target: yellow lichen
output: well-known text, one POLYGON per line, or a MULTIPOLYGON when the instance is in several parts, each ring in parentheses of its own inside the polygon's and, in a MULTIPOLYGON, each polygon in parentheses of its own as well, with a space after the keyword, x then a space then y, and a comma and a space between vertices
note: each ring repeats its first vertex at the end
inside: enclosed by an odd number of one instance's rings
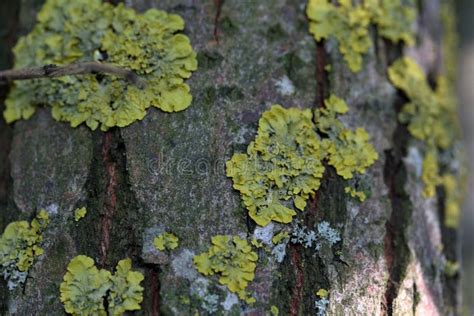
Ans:
POLYGON ((63 281, 60 286, 60 299, 64 306, 66 312, 75 315, 107 315, 103 303, 105 295, 110 288, 110 279, 111 275, 109 271, 97 269, 94 264, 94 260, 86 256, 80 255, 72 259, 69 264, 63 281))
POLYGON ((86 207, 82 207, 75 210, 74 214, 74 218, 76 222, 77 222, 86 216, 87 212, 87 211, 86 207))
POLYGON ((45 210, 40 210, 35 219, 32 220, 31 224, 26 221, 18 221, 8 224, 0 239, 0 269, 3 276, 8 283, 8 288, 13 289, 20 284, 25 282, 28 271, 33 264, 35 259, 43 253, 43 249, 39 246, 43 240, 42 233, 49 222, 49 217, 45 210))
POLYGON ((325 107, 321 108, 316 111, 316 126, 319 132, 327 135, 328 137, 324 142, 328 157, 328 163, 336 169, 337 174, 345 179, 352 179, 356 173, 363 174, 367 168, 373 164, 378 158, 378 154, 369 142, 369 135, 364 129, 358 128, 354 131, 347 129, 337 117, 342 114, 348 112, 348 107, 345 101, 333 95, 331 95, 325 102, 325 107))
POLYGON ((445 194, 445 212, 444 225, 449 228, 458 228, 461 217, 461 206, 464 196, 464 190, 460 187, 460 183, 462 183, 462 180, 460 180, 454 175, 449 173, 444 175, 441 179, 441 183, 443 186, 445 194))
POLYGON ((358 72, 362 67, 362 58, 363 54, 367 53, 372 45, 369 30, 370 24, 375 24, 378 28, 379 34, 393 42, 403 41, 410 45, 414 43, 414 37, 412 27, 416 17, 415 7, 413 1, 391 0, 363 0, 360 4, 355 4, 350 0, 338 0, 336 5, 333 1, 326 0, 309 0, 306 12, 310 21, 310 25, 309 29, 317 41, 333 37, 337 40, 340 52, 342 53, 350 69, 354 72, 358 72))
POLYGON ((349 194, 350 194, 351 197, 359 199, 360 202, 364 202, 365 201, 367 197, 365 193, 361 191, 357 191, 355 188, 351 187, 345 187, 345 192, 349 194))
POLYGON ((168 250, 172 250, 178 247, 179 242, 179 238, 173 234, 172 233, 164 232, 166 233, 161 234, 155 238, 153 242, 155 247, 159 250, 161 251, 168 250))
POLYGON ((270 312, 272 316, 279 316, 279 310, 277 306, 273 305, 270 308, 270 312))
POLYGON ((320 297, 321 298, 327 298, 329 294, 329 292, 325 289, 322 288, 320 289, 316 292, 316 296, 320 297))
POLYGON ((456 67, 453 53, 445 50, 455 50, 457 40, 453 34, 455 26, 453 18, 444 16, 445 26, 444 41, 447 42, 444 53, 445 76, 439 76, 434 91, 430 86, 423 71, 414 60, 407 57, 397 60, 389 69, 389 77, 393 84, 405 93, 409 100, 403 107, 399 116, 400 121, 408 125, 408 129, 413 137, 423 142, 425 146, 425 152, 423 163, 422 180, 424 184, 423 194, 426 198, 435 196, 437 187, 443 188, 445 212, 444 225, 449 228, 457 228, 460 217, 460 207, 463 197, 463 190, 461 189, 465 171, 463 167, 462 154, 455 148, 460 147, 456 144, 460 134, 459 120, 457 114, 457 103, 455 95, 455 77, 456 67), (450 155, 449 162, 442 162, 442 156, 450 155))
POLYGON ((258 257, 246 240, 242 239, 238 236, 219 235, 212 237, 212 244, 208 251, 194 257, 193 261, 198 271, 207 276, 216 274, 220 274, 219 282, 227 287, 232 293, 237 293, 239 297, 248 303, 252 303, 256 300, 249 296, 245 290, 249 282, 254 279, 254 274, 258 257))
POLYGON ((60 298, 63 303, 66 312, 73 315, 122 315, 127 311, 139 310, 143 297, 143 288, 139 285, 145 277, 139 272, 131 271, 131 260, 127 259, 121 260, 117 265, 116 272, 113 276, 109 271, 102 269, 96 267, 92 258, 82 255, 73 258, 68 265, 67 271, 60 286, 60 298), (107 309, 104 305, 104 299, 107 299, 107 309))
POLYGON ((434 196, 436 191, 436 187, 440 184, 441 179, 439 175, 438 156, 437 152, 434 150, 430 150, 425 156, 423 162, 422 180, 425 186, 423 193, 425 197, 430 197, 434 196))
POLYGON ((259 122, 259 128, 257 138, 248 146, 247 154, 235 154, 227 164, 227 175, 233 179, 234 188, 240 191, 245 205, 249 211, 249 215, 257 224, 264 226, 273 221, 289 223, 296 214, 295 210, 291 208, 291 201, 298 209, 303 210, 310 195, 314 193, 319 187, 324 170, 321 161, 325 155, 320 138, 313 129, 312 114, 310 110, 300 110, 295 108, 285 109, 279 105, 274 105, 271 109, 263 114, 259 122))
POLYGON ((289 233, 285 231, 282 231, 277 234, 273 236, 272 241, 272 243, 276 245, 285 240, 288 240, 289 238, 289 233))
POLYGON ((392 83, 406 94, 410 102, 404 105, 399 117, 401 122, 407 124, 410 132, 415 138, 425 142, 429 146, 434 146, 444 149, 448 149, 459 134, 459 126, 457 120, 456 105, 455 98, 452 91, 450 90, 444 77, 438 77, 436 92, 432 90, 421 67, 412 59, 407 56, 396 61, 389 69, 388 74, 392 83))
POLYGON ((38 14, 38 21, 31 33, 20 39, 14 49, 15 59, 15 68, 41 66, 49 64, 65 64, 89 61, 98 61, 114 64, 133 71, 144 80, 146 86, 142 89, 128 83, 125 79, 107 75, 94 75, 72 76, 43 80, 39 79, 15 83, 6 102, 5 119, 9 122, 30 117, 39 105, 51 106, 52 116, 57 120, 69 122, 74 127, 84 123, 93 130, 99 127, 104 131, 113 126, 123 127, 143 118, 148 108, 153 106, 167 112, 180 111, 188 107, 192 100, 188 87, 184 82, 197 67, 196 55, 191 46, 188 37, 179 33, 184 27, 184 22, 179 16, 154 9, 150 9, 143 14, 139 14, 121 4, 116 6, 97 0, 48 0, 38 14))
POLYGON ((143 294, 144 288, 139 284, 145 279, 142 273, 130 270, 132 269, 131 259, 127 258, 118 262, 115 273, 111 278, 111 286, 108 298, 108 308, 109 314, 116 316, 117 315, 122 315, 127 311, 141 310, 140 304, 143 300, 143 294))
POLYGON ((356 174, 362 174, 379 157, 372 145, 368 141, 370 136, 360 127, 354 132, 348 129, 336 117, 348 111, 348 106, 343 100, 333 95, 325 101, 326 108, 317 110, 314 124, 311 111, 294 108, 285 109, 279 105, 275 105, 263 114, 259 122, 258 134, 254 142, 249 143, 246 154, 236 153, 226 165, 228 176, 232 178, 234 188, 239 191, 251 218, 260 226, 265 226, 272 221, 289 223, 296 214, 295 208, 303 211, 309 197, 319 189, 321 179, 325 169, 323 163, 324 158, 345 179, 351 179, 356 174), (327 135, 324 141, 316 132, 327 135))
POLYGON ((389 78, 395 86, 404 92, 409 99, 409 103, 404 105, 399 116, 400 121, 408 125, 409 132, 416 138, 424 142, 426 146, 426 152, 423 163, 423 169, 422 178, 425 187, 424 194, 427 197, 434 197, 437 186, 442 184, 442 177, 440 174, 438 152, 442 150, 449 150, 459 136, 459 124, 457 116, 457 106, 452 83, 448 82, 447 78, 442 76, 438 78, 436 90, 432 90, 421 67, 417 65, 415 61, 407 57, 396 61, 389 69, 389 78))

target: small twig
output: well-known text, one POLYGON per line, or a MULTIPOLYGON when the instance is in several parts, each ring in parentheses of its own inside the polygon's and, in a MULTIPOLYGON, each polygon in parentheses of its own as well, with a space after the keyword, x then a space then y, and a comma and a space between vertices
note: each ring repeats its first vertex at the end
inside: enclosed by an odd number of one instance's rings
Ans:
POLYGON ((144 88, 144 81, 132 71, 109 64, 96 62, 85 62, 81 63, 77 63, 64 66, 58 66, 53 64, 35 68, 15 69, 0 71, 0 82, 9 82, 15 80, 24 80, 40 78, 48 78, 72 75, 79 75, 100 73, 104 73, 122 77, 131 83, 141 88, 144 88))

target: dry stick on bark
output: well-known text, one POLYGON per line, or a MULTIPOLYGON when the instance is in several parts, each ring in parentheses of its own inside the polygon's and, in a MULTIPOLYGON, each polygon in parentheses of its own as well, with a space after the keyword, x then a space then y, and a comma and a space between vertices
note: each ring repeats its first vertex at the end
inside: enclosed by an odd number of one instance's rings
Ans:
POLYGON ((141 88, 144 88, 144 81, 132 71, 109 64, 96 62, 84 62, 64 66, 50 65, 46 65, 42 67, 6 70, 0 71, 0 82, 9 82, 15 80, 24 80, 42 78, 48 78, 72 75, 78 75, 102 73, 122 77, 131 83, 141 88))

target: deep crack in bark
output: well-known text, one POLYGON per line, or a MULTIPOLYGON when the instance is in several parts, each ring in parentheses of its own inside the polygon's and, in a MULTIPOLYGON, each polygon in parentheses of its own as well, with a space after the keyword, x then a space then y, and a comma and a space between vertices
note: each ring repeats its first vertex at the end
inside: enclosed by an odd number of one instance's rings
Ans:
POLYGON ((219 21, 223 4, 225 0, 214 0, 214 4, 216 8, 216 11, 214 19, 214 24, 213 35, 215 40, 219 45, 219 21))

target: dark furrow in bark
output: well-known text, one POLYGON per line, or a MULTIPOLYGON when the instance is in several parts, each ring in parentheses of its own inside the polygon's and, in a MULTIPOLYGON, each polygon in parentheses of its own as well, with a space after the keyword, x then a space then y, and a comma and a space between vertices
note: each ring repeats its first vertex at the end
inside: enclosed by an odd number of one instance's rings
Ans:
POLYGON ((219 21, 223 4, 225 0, 214 0, 214 4, 216 8, 216 12, 215 14, 214 21, 213 36, 218 45, 219 43, 219 21))
MULTIPOLYGON (((410 224, 412 219, 412 207, 409 196, 404 188, 407 178, 405 166, 402 159, 406 154, 406 145, 408 142, 409 135, 404 125, 398 124, 393 136, 393 141, 394 147, 390 150, 386 152, 386 162, 384 168, 384 176, 386 184, 389 190, 389 195, 392 207, 392 211, 389 219, 386 223, 386 232, 384 240, 384 253, 386 261, 389 278, 387 282, 385 294, 381 305, 382 313, 386 315, 393 315, 393 301, 397 296, 400 284, 404 277, 410 258, 410 250, 407 243, 407 239, 406 230, 410 224)), ((397 113, 399 112, 401 104, 405 101, 400 99, 396 106, 397 113)))

